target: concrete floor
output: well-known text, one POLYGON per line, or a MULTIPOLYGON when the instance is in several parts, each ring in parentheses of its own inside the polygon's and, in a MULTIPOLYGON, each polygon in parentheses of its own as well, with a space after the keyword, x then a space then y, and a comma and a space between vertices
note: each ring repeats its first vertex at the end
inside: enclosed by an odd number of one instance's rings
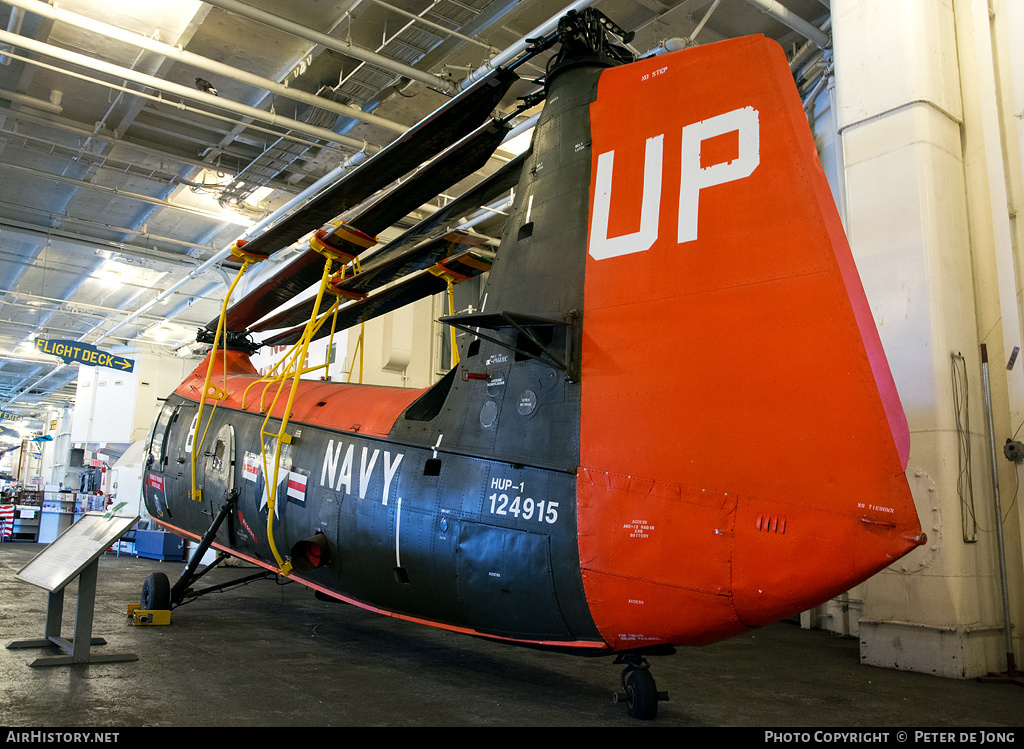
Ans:
MULTIPOLYGON (((160 570, 175 580, 183 565, 107 554, 100 562, 93 634, 108 641, 91 652, 136 653, 137 662, 32 668, 26 664, 43 651, 0 649, 0 727, 305 726, 713 726, 845 728, 862 727, 985 728, 1024 743, 1024 721, 1024 689, 1018 686, 955 680, 859 665, 858 641, 782 623, 716 645, 682 649, 674 656, 650 659, 659 688, 671 693, 653 724, 628 719, 624 705, 611 703, 621 669, 607 657, 589 658, 531 650, 414 625, 344 605, 320 601, 300 585, 263 581, 201 598, 174 610, 171 626, 132 626, 126 616, 127 604, 138 602, 142 583, 150 572, 160 570)), ((26 543, 0 544, 0 644, 43 635, 47 592, 15 579, 14 574, 44 547, 26 543)), ((64 637, 73 635, 76 582, 66 594, 64 637)), ((209 586, 250 570, 217 569, 201 581, 209 586)))

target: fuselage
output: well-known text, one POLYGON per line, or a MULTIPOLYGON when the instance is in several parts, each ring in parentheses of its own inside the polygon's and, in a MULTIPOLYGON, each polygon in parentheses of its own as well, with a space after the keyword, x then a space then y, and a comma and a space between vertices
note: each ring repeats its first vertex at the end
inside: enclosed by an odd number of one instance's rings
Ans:
MULTIPOLYGON (((383 427, 423 392, 323 383, 303 383, 289 428, 292 443, 282 446, 272 533, 277 547, 288 551, 299 541, 322 532, 331 543, 329 563, 313 571, 292 571, 292 578, 352 603, 453 628, 516 639, 602 645, 585 606, 579 570, 575 514, 575 475, 569 471, 518 465, 388 440, 383 427), (340 411, 353 418, 347 429, 340 430, 333 421, 340 411)), ((166 403, 155 437, 166 439, 146 477, 146 495, 150 514, 167 529, 199 538, 234 488, 239 491, 232 520, 220 529, 215 546, 270 568, 277 568, 268 537, 268 475, 274 471, 274 434, 281 418, 266 420, 257 407, 266 386, 255 374, 228 377, 228 389, 236 394, 255 381, 248 412, 233 396, 202 421, 210 427, 201 445, 195 422, 199 400, 186 396, 203 390, 199 372, 166 403), (193 450, 201 450, 197 465, 202 500, 188 500, 193 450)))

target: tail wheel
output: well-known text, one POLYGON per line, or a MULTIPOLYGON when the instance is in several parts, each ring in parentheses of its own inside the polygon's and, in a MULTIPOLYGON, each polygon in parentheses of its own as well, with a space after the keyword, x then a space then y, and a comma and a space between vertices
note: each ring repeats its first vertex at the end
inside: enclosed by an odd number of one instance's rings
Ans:
POLYGON ((140 601, 142 610, 171 610, 171 596, 169 578, 163 573, 151 573, 144 582, 140 601))
POLYGON ((627 676, 625 689, 627 697, 627 714, 631 717, 644 720, 652 720, 656 718, 658 707, 658 695, 655 680, 647 669, 632 669, 627 676))

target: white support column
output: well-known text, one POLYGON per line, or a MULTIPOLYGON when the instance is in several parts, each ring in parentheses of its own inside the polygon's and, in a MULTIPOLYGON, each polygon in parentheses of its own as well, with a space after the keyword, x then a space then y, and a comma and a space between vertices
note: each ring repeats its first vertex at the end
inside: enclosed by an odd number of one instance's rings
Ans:
MULTIPOLYGON (((994 212, 977 208, 982 198, 971 165, 992 163, 965 150, 981 127, 977 106, 966 108, 960 84, 974 86, 970 65, 961 64, 971 0, 835 0, 831 3, 837 86, 837 114, 846 168, 847 232, 911 428, 910 482, 929 543, 866 583, 860 633, 862 662, 967 678, 1004 668, 999 580, 991 529, 994 524, 981 403, 979 341, 990 333, 984 322, 1002 301, 1000 291, 979 282, 995 259, 978 251, 990 236, 994 212), (966 357, 971 429, 965 440, 972 450, 975 509, 980 529, 975 535, 961 523, 960 432, 955 414, 951 355, 958 351, 966 357)), ((1020 336, 1015 304, 1013 310, 1000 309, 993 322, 1001 351, 1005 329, 1020 336), (1002 313, 1005 327, 995 324, 1002 313)), ((992 75, 991 58, 973 58, 974 73, 992 75)))

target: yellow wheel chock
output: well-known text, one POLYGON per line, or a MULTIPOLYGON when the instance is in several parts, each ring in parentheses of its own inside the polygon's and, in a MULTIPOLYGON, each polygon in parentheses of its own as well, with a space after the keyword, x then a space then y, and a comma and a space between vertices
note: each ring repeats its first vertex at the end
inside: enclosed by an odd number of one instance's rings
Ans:
POLYGON ((137 625, 170 625, 171 610, 142 610, 141 604, 135 603, 129 604, 127 613, 132 620, 132 624, 137 625))

